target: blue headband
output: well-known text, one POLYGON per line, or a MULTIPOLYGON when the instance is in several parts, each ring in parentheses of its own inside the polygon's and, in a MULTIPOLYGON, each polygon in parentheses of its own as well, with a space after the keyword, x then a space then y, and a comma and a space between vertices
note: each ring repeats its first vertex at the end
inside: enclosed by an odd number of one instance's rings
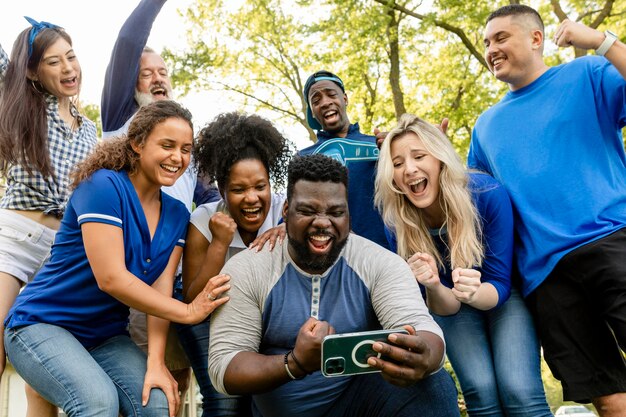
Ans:
POLYGON ((58 26, 44 21, 38 22, 30 17, 24 16, 25 19, 32 25, 32 29, 30 31, 28 42, 28 57, 30 58, 32 54, 33 44, 36 37, 42 29, 47 29, 45 28, 53 29, 58 28, 58 26))

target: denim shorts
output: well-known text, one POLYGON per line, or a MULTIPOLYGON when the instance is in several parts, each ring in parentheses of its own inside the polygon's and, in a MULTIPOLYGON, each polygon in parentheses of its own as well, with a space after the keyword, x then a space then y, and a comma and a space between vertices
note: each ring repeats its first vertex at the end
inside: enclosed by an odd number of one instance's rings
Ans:
POLYGON ((54 241, 56 231, 40 224, 35 221, 16 213, 11 210, 0 209, 0 272, 8 273, 24 283, 31 281, 36 273, 43 265, 49 257, 51 247, 54 241))

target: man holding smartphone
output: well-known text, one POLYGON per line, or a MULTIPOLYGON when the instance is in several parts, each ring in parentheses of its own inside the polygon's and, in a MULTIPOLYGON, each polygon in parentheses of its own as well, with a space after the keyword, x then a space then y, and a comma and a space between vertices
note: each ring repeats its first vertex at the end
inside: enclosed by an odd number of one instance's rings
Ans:
POLYGON ((230 394, 252 394, 254 416, 346 416, 353 415, 458 417, 456 389, 450 376, 441 368, 445 351, 442 332, 429 315, 408 265, 400 257, 361 237, 350 233, 350 217, 347 199, 347 169, 337 161, 321 154, 294 158, 290 166, 286 201, 283 211, 288 238, 271 251, 267 248, 259 252, 245 251, 229 260, 222 271, 231 275, 230 301, 212 314, 209 359, 209 373, 216 390, 230 394), (367 359, 368 365, 382 372, 373 374, 327 379, 320 372, 322 341, 326 335, 405 327, 409 334, 391 334, 386 341, 373 343, 373 350, 383 355, 367 359))

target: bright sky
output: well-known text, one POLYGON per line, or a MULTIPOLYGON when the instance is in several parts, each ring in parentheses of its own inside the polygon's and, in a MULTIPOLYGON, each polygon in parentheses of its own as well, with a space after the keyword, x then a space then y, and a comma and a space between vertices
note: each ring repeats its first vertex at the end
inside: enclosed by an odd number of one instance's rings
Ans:
MULTIPOLYGON (((5 0, 0 15, 0 43, 9 55, 14 41, 18 34, 29 25, 22 16, 28 16, 38 21, 46 21, 63 27, 72 38, 75 51, 80 62, 83 74, 81 102, 99 105, 104 75, 117 34, 125 20, 140 0, 108 0, 104 1, 80 0, 5 0)), ((163 7, 153 26, 148 45, 159 52, 165 47, 175 50, 181 50, 186 48, 184 19, 179 15, 178 10, 185 10, 194 0, 169 0, 163 7)), ((237 105, 224 100, 220 92, 198 92, 183 97, 179 101, 193 112, 196 127, 202 126, 220 112, 238 110, 237 105)), ((283 126, 276 124, 278 128, 300 147, 308 144, 305 129, 300 126, 283 126)))

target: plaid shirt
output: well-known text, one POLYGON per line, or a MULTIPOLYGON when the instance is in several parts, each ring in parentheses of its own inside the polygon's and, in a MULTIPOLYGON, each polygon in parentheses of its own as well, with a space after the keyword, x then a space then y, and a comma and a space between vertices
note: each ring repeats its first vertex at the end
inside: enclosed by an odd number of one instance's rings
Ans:
POLYGON ((1 87, 4 76, 6 73, 9 62, 9 60, 8 56, 0 44, 0 87, 1 87))
MULTIPOLYGON (((44 178, 42 174, 33 169, 33 175, 29 175, 27 170, 21 165, 15 165, 10 168, 7 174, 7 188, 4 196, 0 201, 0 208, 20 210, 39 210, 60 217, 63 213, 67 201, 69 197, 69 176, 75 165, 85 159, 93 150, 97 142, 97 133, 95 124, 80 114, 73 104, 70 111, 77 120, 80 127, 74 131, 59 117, 58 100, 54 95, 45 94, 47 108, 48 134, 48 148, 55 178, 44 178)), ((9 58, 0 46, 0 79, 4 78, 9 58)))

